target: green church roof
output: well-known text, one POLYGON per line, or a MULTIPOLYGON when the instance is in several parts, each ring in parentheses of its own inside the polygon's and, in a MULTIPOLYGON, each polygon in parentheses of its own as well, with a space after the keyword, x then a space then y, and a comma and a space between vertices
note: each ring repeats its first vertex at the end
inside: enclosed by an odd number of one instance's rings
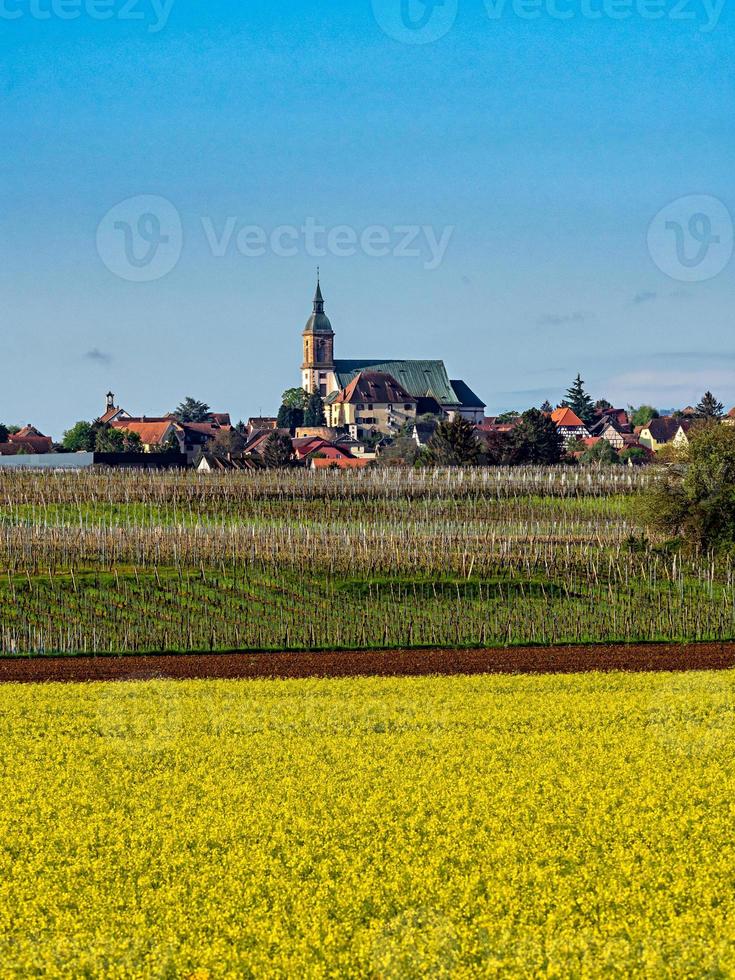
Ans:
POLYGON ((339 359, 334 362, 337 381, 340 389, 344 389, 359 372, 368 369, 389 374, 415 398, 431 395, 445 408, 458 406, 460 402, 451 384, 443 360, 417 360, 339 359))

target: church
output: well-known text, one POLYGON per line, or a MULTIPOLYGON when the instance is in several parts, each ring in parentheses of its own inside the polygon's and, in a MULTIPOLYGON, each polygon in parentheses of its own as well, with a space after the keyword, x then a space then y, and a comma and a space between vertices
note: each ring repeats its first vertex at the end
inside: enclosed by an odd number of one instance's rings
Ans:
POLYGON ((327 315, 320 284, 318 279, 312 313, 303 332, 302 387, 309 393, 318 392, 324 400, 328 424, 337 427, 346 425, 357 435, 362 428, 391 432, 418 415, 443 413, 451 417, 457 414, 474 422, 480 422, 484 416, 485 403, 461 380, 450 380, 443 360, 414 360, 386 358, 364 359, 334 359, 334 331, 327 315), (371 416, 358 415, 367 410, 371 416))

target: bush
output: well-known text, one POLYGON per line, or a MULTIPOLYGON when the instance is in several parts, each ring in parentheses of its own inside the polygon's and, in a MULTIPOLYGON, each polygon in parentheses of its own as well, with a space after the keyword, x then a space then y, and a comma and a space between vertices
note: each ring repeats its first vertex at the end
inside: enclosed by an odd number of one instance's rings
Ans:
POLYGON ((605 439, 601 439, 593 447, 584 452, 580 461, 585 464, 618 464, 620 461, 618 454, 609 441, 605 439))
POLYGON ((642 499, 641 516, 646 525, 659 534, 680 539, 694 550, 722 551, 735 549, 735 427, 711 424, 693 431, 689 447, 687 464, 673 467, 642 499))

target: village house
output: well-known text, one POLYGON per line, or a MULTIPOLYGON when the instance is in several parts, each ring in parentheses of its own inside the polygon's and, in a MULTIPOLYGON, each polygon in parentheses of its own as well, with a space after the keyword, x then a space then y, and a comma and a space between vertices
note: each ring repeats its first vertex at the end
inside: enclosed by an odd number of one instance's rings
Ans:
POLYGON ((49 437, 42 434, 37 428, 29 424, 20 429, 17 433, 9 433, 7 442, 0 443, 0 455, 10 456, 17 455, 39 455, 48 454, 53 451, 53 440, 49 437))
POLYGON ((377 433, 396 436, 402 428, 416 419, 416 400, 389 374, 371 370, 359 372, 347 386, 338 392, 325 406, 328 421, 333 428, 346 427, 353 438, 361 438, 377 433))
POLYGON ((264 417, 250 417, 245 425, 245 434, 250 437, 257 432, 264 431, 274 431, 277 427, 277 417, 264 417))
POLYGON ((582 421, 570 408, 562 406, 553 411, 551 415, 552 420, 556 425, 566 444, 579 439, 583 440, 590 438, 590 434, 586 426, 582 421))
POLYGON ((601 430, 595 434, 608 441, 615 449, 619 451, 625 448, 626 444, 624 434, 617 429, 611 422, 607 422, 601 430))
POLYGON ((232 427, 229 423, 221 424, 215 421, 208 422, 176 422, 177 433, 182 450, 186 454, 188 463, 193 463, 200 453, 206 451, 209 446, 222 435, 226 435, 232 432, 232 427))
POLYGON ((638 433, 638 439, 641 445, 656 453, 666 445, 672 445, 677 448, 685 448, 689 442, 687 433, 691 427, 691 422, 684 420, 680 421, 671 417, 664 417, 651 420, 647 425, 642 427, 638 433))
POLYGON ((595 422, 588 427, 591 437, 602 436, 603 432, 609 427, 621 434, 632 432, 632 428, 629 422, 627 412, 619 409, 611 409, 604 413, 599 413, 595 422))
POLYGON ((354 439, 347 434, 343 434, 334 440, 334 444, 346 450, 352 456, 356 458, 364 458, 370 460, 376 459, 376 453, 372 447, 368 447, 367 443, 362 440, 354 439))
POLYGON ((180 446, 181 442, 179 427, 175 420, 169 417, 148 419, 144 417, 140 419, 129 417, 115 419, 109 423, 110 427, 117 430, 137 435, 140 439, 144 452, 159 452, 168 446, 174 438, 180 446))
POLYGON ((345 449, 335 444, 325 443, 324 444, 310 451, 305 458, 312 462, 316 460, 320 461, 325 460, 335 462, 339 462, 353 459, 350 453, 345 449))

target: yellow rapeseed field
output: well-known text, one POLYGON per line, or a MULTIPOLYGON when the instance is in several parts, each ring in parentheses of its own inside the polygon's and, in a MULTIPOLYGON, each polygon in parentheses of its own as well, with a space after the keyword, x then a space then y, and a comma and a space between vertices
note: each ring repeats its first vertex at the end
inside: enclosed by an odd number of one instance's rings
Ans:
POLYGON ((385 679, 277 682, 147 682, 103 685, 4 686, 0 690, 0 977, 453 977, 722 977, 735 975, 735 675, 701 674, 385 679))

